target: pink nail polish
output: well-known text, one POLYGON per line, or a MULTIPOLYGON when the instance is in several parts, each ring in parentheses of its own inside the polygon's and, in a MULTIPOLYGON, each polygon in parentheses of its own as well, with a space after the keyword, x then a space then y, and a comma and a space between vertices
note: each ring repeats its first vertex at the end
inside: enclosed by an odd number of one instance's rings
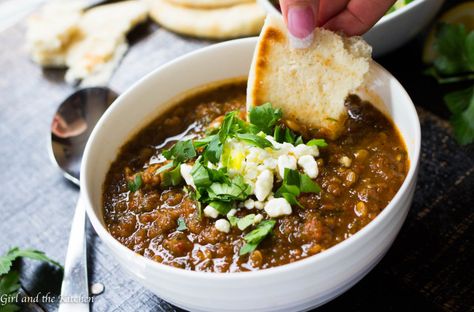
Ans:
POLYGON ((314 15, 312 8, 308 6, 290 6, 288 9, 287 18, 288 28, 290 33, 296 38, 303 39, 311 35, 313 31, 316 26, 314 15))

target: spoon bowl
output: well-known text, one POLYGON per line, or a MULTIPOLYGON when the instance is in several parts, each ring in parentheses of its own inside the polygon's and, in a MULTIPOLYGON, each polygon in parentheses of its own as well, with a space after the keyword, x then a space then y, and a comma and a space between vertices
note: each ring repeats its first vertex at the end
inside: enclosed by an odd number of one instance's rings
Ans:
POLYGON ((65 177, 76 185, 79 185, 80 168, 82 157, 86 143, 95 125, 105 111, 118 96, 116 92, 106 87, 92 87, 78 90, 67 98, 59 107, 53 118, 51 129, 51 148, 50 152, 53 162, 58 165, 59 169, 63 171, 65 177))

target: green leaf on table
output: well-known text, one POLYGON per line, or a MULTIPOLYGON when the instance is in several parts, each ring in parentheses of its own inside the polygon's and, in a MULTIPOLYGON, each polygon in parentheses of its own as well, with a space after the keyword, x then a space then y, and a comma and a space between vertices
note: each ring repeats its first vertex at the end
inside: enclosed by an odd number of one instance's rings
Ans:
POLYGON ((187 230, 187 226, 185 221, 183 217, 179 217, 177 221, 177 231, 182 231, 187 230))
POLYGON ((474 87, 470 87, 470 88, 450 93, 445 96, 444 99, 448 107, 453 114, 450 120, 453 127, 455 137, 460 144, 465 145, 474 142, 474 87))
POLYGON ((258 106, 252 108, 249 113, 249 119, 252 124, 256 126, 262 131, 268 134, 272 134, 273 128, 282 117, 282 113, 281 109, 274 109, 270 103, 265 103, 265 104, 258 106))
POLYGON ((17 247, 12 247, 5 255, 0 257, 0 275, 8 273, 12 265, 13 261, 20 257, 23 257, 36 260, 47 262, 62 268, 62 266, 57 262, 53 260, 48 257, 42 252, 37 250, 31 249, 20 249, 17 247))
POLYGON ((456 75, 474 71, 474 32, 468 33, 464 25, 462 24, 453 24, 439 23, 436 34, 436 40, 434 44, 434 48, 438 55, 434 62, 434 66, 439 73, 443 75, 456 75))
POLYGON ((128 187, 131 192, 136 192, 142 185, 142 177, 140 173, 139 173, 134 176, 133 180, 129 181, 128 183, 128 187))
POLYGON ((0 312, 20 311, 20 307, 12 302, 17 295, 21 287, 19 277, 19 273, 15 271, 11 271, 7 273, 0 276, 0 299, 1 297, 0 312))
POLYGON ((274 220, 264 220, 257 225, 257 227, 246 235, 244 237, 246 244, 241 247, 239 254, 242 255, 249 253, 255 250, 260 243, 264 239, 271 233, 275 225, 276 221, 274 220))

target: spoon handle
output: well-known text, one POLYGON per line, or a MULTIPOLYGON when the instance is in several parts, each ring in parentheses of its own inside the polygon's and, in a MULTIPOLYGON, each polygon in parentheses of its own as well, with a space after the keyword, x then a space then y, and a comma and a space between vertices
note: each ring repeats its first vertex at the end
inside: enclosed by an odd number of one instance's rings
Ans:
POLYGON ((58 312, 84 312, 89 311, 89 297, 88 292, 86 247, 85 232, 85 210, 81 194, 79 197, 72 223, 64 269, 64 275, 61 290, 61 299, 58 312))

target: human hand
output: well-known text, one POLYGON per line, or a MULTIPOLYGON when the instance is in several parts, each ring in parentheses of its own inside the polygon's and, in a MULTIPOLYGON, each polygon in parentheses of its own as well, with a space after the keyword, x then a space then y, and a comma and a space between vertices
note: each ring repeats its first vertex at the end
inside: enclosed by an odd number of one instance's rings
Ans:
POLYGON ((322 27, 336 31, 341 31, 348 35, 361 35, 370 29, 387 11, 392 6, 396 0, 280 0, 280 4, 283 16, 290 32, 293 37, 304 39, 311 35, 315 27, 322 27))

